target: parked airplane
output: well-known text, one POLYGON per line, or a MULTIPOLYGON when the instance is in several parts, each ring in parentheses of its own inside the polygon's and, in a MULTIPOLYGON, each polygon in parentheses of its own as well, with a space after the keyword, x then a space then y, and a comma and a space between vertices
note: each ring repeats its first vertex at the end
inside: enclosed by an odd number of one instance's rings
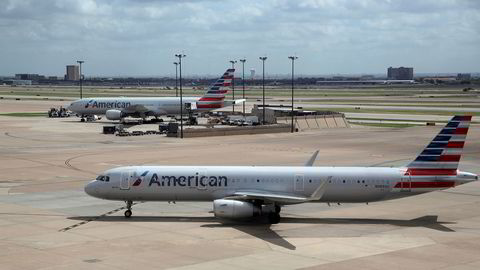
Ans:
POLYGON ((137 166, 121 167, 108 170, 85 186, 85 193, 101 199, 126 201, 125 217, 131 217, 132 201, 213 201, 213 211, 216 217, 233 219, 254 217, 265 213, 271 223, 279 223, 281 207, 285 205, 313 202, 342 203, 340 202, 361 203, 393 199, 446 189, 477 180, 478 175, 458 170, 458 166, 468 129, 472 116, 455 116, 448 123, 417 157, 405 167, 392 168, 388 167, 312 167, 318 152, 315 152, 303 167, 213 166, 137 166))
MULTIPOLYGON (((93 115, 105 115, 108 120, 121 120, 126 117, 130 116, 139 118, 156 117, 166 115, 180 115, 180 97, 125 97, 107 98, 87 98, 76 100, 68 106, 68 109, 81 116, 83 121, 85 117, 93 115)), ((194 112, 204 112, 240 103, 246 101, 242 99, 230 101, 225 101, 225 95, 228 91, 223 88, 230 86, 233 78, 235 69, 227 69, 223 76, 216 81, 207 91, 202 97, 183 97, 182 100, 184 113, 187 113, 186 107, 189 107, 194 112)))

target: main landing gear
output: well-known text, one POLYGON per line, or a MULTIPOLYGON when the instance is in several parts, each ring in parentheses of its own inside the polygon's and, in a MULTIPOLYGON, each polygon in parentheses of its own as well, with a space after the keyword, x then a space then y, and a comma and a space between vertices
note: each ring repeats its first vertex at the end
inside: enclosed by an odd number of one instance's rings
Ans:
POLYGON ((126 201, 126 205, 127 209, 124 213, 125 218, 130 218, 132 216, 132 212, 131 210, 133 202, 131 201, 126 201))
POLYGON ((274 205, 274 211, 270 212, 267 217, 269 222, 269 223, 273 224, 277 224, 279 223, 281 218, 280 216, 281 206, 277 205, 274 205))

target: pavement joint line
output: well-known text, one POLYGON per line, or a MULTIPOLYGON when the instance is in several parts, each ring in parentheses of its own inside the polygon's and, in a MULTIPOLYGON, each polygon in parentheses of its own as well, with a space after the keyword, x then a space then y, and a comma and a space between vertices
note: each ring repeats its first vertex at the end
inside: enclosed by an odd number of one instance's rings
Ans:
MULTIPOLYGON (((106 213, 100 215, 96 217, 93 217, 75 224, 68 226, 57 231, 62 232, 66 232, 73 229, 86 224, 90 222, 98 220, 103 217, 105 217, 112 214, 120 211, 127 208, 126 206, 123 206, 116 209, 110 211, 106 213)), ((132 207, 133 206, 144 202, 134 202, 136 203, 132 203, 132 207)))
POLYGON ((480 194, 476 195, 478 194, 472 194, 461 192, 452 191, 444 190, 439 190, 438 192, 453 194, 461 195, 466 196, 480 197, 480 194))

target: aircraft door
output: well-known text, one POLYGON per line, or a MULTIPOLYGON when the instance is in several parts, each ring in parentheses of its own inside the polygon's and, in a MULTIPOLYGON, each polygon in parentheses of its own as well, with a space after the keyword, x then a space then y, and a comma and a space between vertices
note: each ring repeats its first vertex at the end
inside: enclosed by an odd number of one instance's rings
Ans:
POLYGON ((126 172, 122 172, 121 175, 120 189, 123 190, 129 190, 133 180, 132 180, 134 177, 134 172, 128 171, 126 172))
POLYGON ((411 190, 411 177, 408 173, 407 175, 402 176, 401 181, 401 191, 404 192, 410 192, 411 190))
POLYGON ((297 191, 304 191, 304 175, 302 174, 296 174, 294 180, 294 190, 297 191))

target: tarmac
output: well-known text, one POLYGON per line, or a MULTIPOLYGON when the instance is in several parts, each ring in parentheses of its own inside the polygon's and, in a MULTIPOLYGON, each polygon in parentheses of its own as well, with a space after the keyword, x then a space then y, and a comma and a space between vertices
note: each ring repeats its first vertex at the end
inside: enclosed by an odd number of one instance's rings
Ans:
MULTIPOLYGON (((118 166, 146 164, 175 165, 302 165, 316 149, 321 150, 315 166, 401 166, 416 156, 441 128, 441 126, 401 128, 354 127, 349 129, 310 130, 293 134, 288 133, 180 139, 154 135, 135 137, 121 137, 101 134, 103 122, 82 123, 76 118, 54 119, 39 117, 0 117, 0 269, 268 269, 480 269, 480 181, 442 191, 396 200, 366 204, 344 204, 340 205, 306 204, 283 207, 281 223, 274 225, 240 222, 222 223, 212 216, 212 203, 180 202, 170 204, 166 202, 140 202, 133 207, 134 216, 127 221, 123 216, 124 203, 101 200, 90 197, 83 192, 83 186, 104 170, 118 166)), ((480 125, 472 125, 459 169, 480 174, 480 125)), ((3 107, 9 111, 28 111, 17 106, 29 106, 29 102, 3 107)), ((51 105, 45 101, 45 112, 51 105)))

